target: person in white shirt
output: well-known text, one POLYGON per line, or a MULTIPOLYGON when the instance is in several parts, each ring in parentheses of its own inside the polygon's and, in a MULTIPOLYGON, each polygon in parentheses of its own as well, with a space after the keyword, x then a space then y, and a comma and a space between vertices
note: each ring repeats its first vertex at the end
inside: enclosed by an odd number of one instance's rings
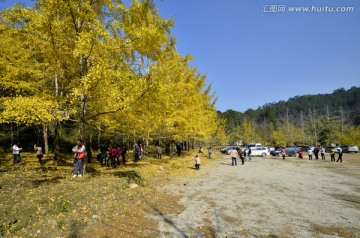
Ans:
POLYGON ((313 152, 309 147, 308 152, 309 160, 312 160, 312 154, 313 152))
POLYGON ((325 160, 325 149, 322 145, 320 151, 322 159, 323 160, 325 160))
POLYGON ((12 148, 12 153, 14 157, 14 161, 13 161, 15 166, 19 165, 20 161, 20 152, 22 149, 23 148, 19 148, 18 143, 15 143, 12 148))

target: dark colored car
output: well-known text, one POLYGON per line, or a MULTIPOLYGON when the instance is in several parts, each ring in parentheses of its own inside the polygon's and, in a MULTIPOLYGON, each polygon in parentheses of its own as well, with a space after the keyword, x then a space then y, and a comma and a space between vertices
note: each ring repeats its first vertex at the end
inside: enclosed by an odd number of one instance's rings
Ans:
POLYGON ((290 146, 285 148, 286 154, 288 156, 294 156, 298 157, 298 153, 300 150, 301 149, 296 146, 290 146))
POLYGON ((234 148, 237 150, 241 148, 238 146, 230 146, 227 148, 219 150, 222 151, 220 152, 226 154, 230 154, 230 151, 234 148))
POLYGON ((220 152, 225 154, 228 148, 227 146, 226 148, 224 148, 220 149, 220 152))
POLYGON ((281 152, 281 149, 282 151, 283 147, 275 147, 275 150, 274 150, 269 153, 273 156, 279 156, 281 152))
POLYGON ((307 145, 309 146, 302 146, 300 150, 304 152, 308 152, 309 148, 313 151, 315 147, 316 146, 311 146, 307 145))

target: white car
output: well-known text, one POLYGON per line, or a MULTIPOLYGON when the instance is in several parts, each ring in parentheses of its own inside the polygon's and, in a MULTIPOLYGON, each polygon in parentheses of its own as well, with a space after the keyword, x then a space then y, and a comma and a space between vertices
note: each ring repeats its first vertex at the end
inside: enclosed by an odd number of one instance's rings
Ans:
POLYGON ((267 148, 265 147, 252 147, 251 150, 251 156, 259 156, 263 157, 269 155, 269 152, 267 148))

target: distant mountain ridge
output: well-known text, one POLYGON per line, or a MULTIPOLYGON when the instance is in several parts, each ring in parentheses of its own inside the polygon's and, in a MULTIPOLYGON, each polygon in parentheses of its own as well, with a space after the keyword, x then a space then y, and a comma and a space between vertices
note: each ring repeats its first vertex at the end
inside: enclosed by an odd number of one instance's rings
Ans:
POLYGON ((228 110, 224 112, 218 112, 219 117, 227 119, 227 128, 238 125, 244 117, 251 120, 255 120, 259 122, 263 120, 267 120, 275 123, 277 119, 282 118, 286 115, 293 117, 295 121, 300 115, 307 115, 311 111, 320 116, 328 116, 334 118, 346 116, 349 124, 356 125, 360 125, 360 87, 355 87, 355 86, 346 91, 343 87, 335 90, 330 94, 305 95, 292 97, 286 101, 281 101, 274 103, 269 103, 262 106, 255 110, 249 109, 243 113, 232 110, 228 110))

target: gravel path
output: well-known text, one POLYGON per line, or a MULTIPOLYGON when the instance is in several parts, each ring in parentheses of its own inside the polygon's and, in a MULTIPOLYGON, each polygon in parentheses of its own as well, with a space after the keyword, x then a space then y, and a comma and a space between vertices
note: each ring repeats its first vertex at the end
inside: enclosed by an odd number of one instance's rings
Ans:
POLYGON ((184 206, 184 210, 178 214, 166 214, 154 217, 158 222, 161 237, 304 237, 360 237, 360 155, 354 155, 351 162, 338 163, 330 162, 301 160, 293 158, 287 158, 286 160, 270 158, 256 158, 250 162, 246 162, 245 165, 231 166, 229 156, 223 156, 215 160, 209 166, 201 168, 197 177, 190 179, 180 179, 158 189, 163 192, 181 196, 180 203, 184 206))

